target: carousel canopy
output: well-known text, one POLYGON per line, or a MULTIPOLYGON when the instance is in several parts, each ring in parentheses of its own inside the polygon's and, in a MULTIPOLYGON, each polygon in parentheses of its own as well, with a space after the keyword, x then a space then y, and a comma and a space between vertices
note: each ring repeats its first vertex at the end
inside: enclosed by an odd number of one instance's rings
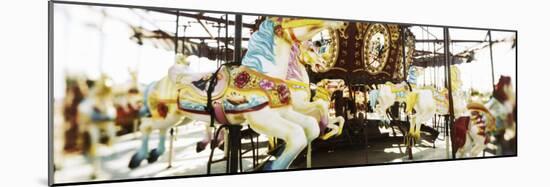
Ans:
MULTIPOLYGON (((444 45, 443 27, 428 27, 414 26, 409 28, 415 37, 415 52, 413 56, 413 65, 421 67, 445 66, 444 45)), ((488 35, 488 31, 482 30, 460 29, 450 29, 449 33, 450 37, 450 43, 451 63, 452 65, 464 63, 469 63, 473 61, 478 51, 489 49, 488 48, 490 44, 488 35)), ((515 47, 515 34, 508 32, 492 32, 491 35, 493 46, 503 42, 510 48, 515 47)))

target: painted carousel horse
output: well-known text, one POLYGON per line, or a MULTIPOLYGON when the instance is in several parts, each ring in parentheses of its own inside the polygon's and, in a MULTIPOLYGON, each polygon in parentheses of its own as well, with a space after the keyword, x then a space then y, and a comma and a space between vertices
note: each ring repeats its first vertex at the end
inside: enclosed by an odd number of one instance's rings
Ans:
POLYGON ((516 135, 516 129, 515 116, 516 107, 515 92, 511 82, 511 77, 501 76, 496 86, 492 97, 485 105, 478 103, 469 103, 467 106, 468 111, 470 112, 468 116, 463 116, 456 119, 453 128, 453 134, 452 138, 453 146, 453 152, 458 154, 459 157, 477 157, 486 147, 486 145, 489 141, 491 136, 495 136, 498 140, 497 145, 501 150, 496 154, 515 154, 515 150, 506 150, 506 146, 516 135))
POLYGON ((384 114, 387 109, 397 101, 406 103, 405 113, 410 117, 410 124, 409 131, 406 136, 406 143, 408 146, 413 145, 419 140, 420 136, 421 124, 426 122, 434 116, 435 112, 436 106, 432 91, 428 89, 414 88, 405 82, 394 84, 389 82, 378 86, 379 89, 370 95, 371 104, 374 100, 375 111, 379 114, 384 114))
MULTIPOLYGON (((264 81, 252 83, 252 85, 261 87, 249 90, 238 87, 243 82, 247 82, 251 74, 255 77, 265 77, 261 73, 242 66, 233 71, 242 71, 233 81, 237 84, 230 87, 219 84, 232 92, 226 91, 220 94, 216 106, 223 106, 226 115, 220 115, 215 123, 238 124, 247 120, 252 129, 260 133, 280 138, 287 142, 287 146, 279 158, 266 168, 271 169, 283 169, 288 167, 299 151, 305 147, 305 143, 310 142, 319 135, 319 128, 312 124, 317 124, 313 118, 296 112, 290 108, 290 94, 289 87, 286 82, 280 83, 280 79, 267 77, 262 79, 264 81), (248 101, 246 96, 240 96, 240 92, 244 92, 253 99, 248 101), (237 88, 229 89, 235 85, 237 88), (259 116, 265 116, 264 120, 259 116), (267 114, 273 114, 266 117, 267 114)), ((212 75, 199 75, 188 72, 188 64, 176 64, 180 67, 172 67, 171 70, 184 70, 177 73, 171 71, 170 75, 159 81, 160 85, 169 85, 169 81, 173 81, 172 85, 178 85, 180 90, 178 103, 179 111, 168 106, 171 100, 164 100, 148 110, 154 113, 158 113, 162 118, 175 120, 185 116, 195 120, 210 122, 209 114, 205 107, 195 106, 197 103, 202 104, 206 103, 204 95, 207 77, 212 75)), ((316 27, 320 26, 320 22, 306 20, 298 24, 287 22, 291 24, 276 25, 270 20, 271 26, 263 24, 271 34, 271 48, 272 56, 265 56, 261 54, 255 58, 264 59, 269 58, 274 59, 274 52, 278 52, 277 59, 290 49, 285 49, 285 45, 272 46, 285 40, 275 36, 274 31, 281 34, 289 32, 292 40, 304 39, 312 36, 311 32, 318 32, 316 27)), ((216 77, 228 73, 229 69, 224 68, 216 77)), ((280 63, 268 62, 272 64, 278 64, 274 68, 279 69, 280 63)), ((256 42, 249 42, 249 48, 256 42)), ((179 94, 176 92, 169 92, 169 94, 179 94)), ((226 76, 225 82, 231 82, 226 79, 230 78, 226 76)), ((253 53, 250 48, 248 54, 253 53)))
MULTIPOLYGON (((249 43, 248 51, 241 63, 245 66, 270 76, 286 80, 291 86, 291 96, 293 101, 292 106, 298 112, 313 116, 317 118, 323 133, 329 122, 328 100, 315 99, 310 103, 311 95, 309 84, 309 79, 305 67, 297 61, 318 64, 313 62, 323 59, 320 57, 314 58, 315 53, 302 45, 301 44, 323 30, 342 26, 343 22, 339 22, 305 19, 267 18, 260 26, 259 31, 253 34, 249 43)), ((320 89, 319 93, 324 92, 320 89)), ((331 136, 322 136, 327 138, 331 136)), ((337 126, 330 126, 334 128, 337 126)))
MULTIPOLYGON (((143 95, 143 105, 140 109, 141 123, 140 127, 142 144, 141 145, 131 159, 128 167, 132 169, 137 168, 145 158, 150 163, 157 161, 159 157, 165 153, 166 149, 166 143, 167 133, 169 129, 179 124, 189 124, 192 120, 181 117, 174 117, 168 118, 166 117, 169 111, 177 110, 176 102, 177 94, 177 87, 166 77, 160 80, 150 83, 145 89, 143 95), (159 139, 157 147, 153 149, 149 152, 149 141, 151 133, 157 129, 159 133, 159 139)), ((175 61, 180 61, 184 60, 183 57, 177 57, 175 61)))
MULTIPOLYGON (((306 19, 268 18, 260 24, 259 30, 252 35, 249 42, 248 51, 242 60, 242 65, 259 72, 265 73, 266 75, 286 80, 290 86, 292 102, 292 106, 295 111, 317 118, 321 130, 315 130, 321 132, 322 138, 327 139, 340 130, 332 131, 328 134, 324 133, 329 121, 328 101, 323 102, 319 98, 310 103, 311 95, 306 69, 299 63, 296 63, 297 58, 305 57, 305 55, 313 53, 304 53, 310 50, 305 50, 301 53, 299 49, 300 44, 310 39, 318 33, 325 29, 330 29, 340 27, 344 24, 340 22, 306 19), (293 79, 295 75, 305 76, 305 80, 299 80, 293 79)), ((303 126, 309 141, 315 139, 318 135, 306 133, 312 131, 311 127, 303 126)), ((310 167, 311 155, 310 149, 308 149, 308 162, 307 167, 310 167)), ((334 129, 338 126, 330 125, 334 129)), ((341 123, 340 127, 344 123, 339 119, 341 123)))
MULTIPOLYGON (((191 124, 194 120, 180 116, 179 117, 167 118, 168 113, 177 110, 177 95, 178 87, 167 77, 163 77, 161 80, 150 83, 145 89, 143 95, 143 104, 139 111, 139 115, 142 121, 139 129, 142 134, 141 137, 141 144, 132 157, 129 163, 128 167, 132 169, 139 167, 139 166, 143 160, 147 159, 148 163, 155 163, 166 151, 166 140, 170 129, 180 125, 191 124), (159 138, 156 148, 149 150, 149 139, 154 131, 158 130, 159 138)), ((197 152, 203 151, 212 139, 212 128, 208 125, 206 125, 205 132, 206 136, 201 141, 197 142, 197 152)), ((176 55, 176 64, 180 64, 187 63, 185 57, 181 55, 176 55)), ((223 132, 217 139, 218 144, 223 143, 223 132)))
POLYGON ((315 73, 321 68, 325 68, 326 64, 324 58, 314 51, 309 41, 304 43, 295 43, 292 48, 287 77, 287 82, 301 86, 307 86, 311 91, 305 97, 302 95, 293 93, 294 97, 293 104, 294 109, 300 112, 313 117, 319 122, 321 130, 321 139, 326 140, 330 138, 341 134, 345 121, 343 116, 333 117, 328 114, 330 103, 330 94, 328 90, 321 86, 314 84, 307 85, 309 82, 309 77, 307 73, 305 65, 310 66, 315 73), (328 118, 328 121, 322 121, 328 118), (324 130, 328 128, 328 132, 324 130), (291 57, 296 56, 296 59, 291 57), (313 104, 316 107, 312 107, 313 104), (339 125, 335 125, 336 122, 339 125))
POLYGON ((82 101, 78 106, 78 123, 82 126, 81 130, 86 134, 84 151, 93 165, 93 172, 91 178, 96 178, 100 173, 101 168, 100 157, 98 154, 98 147, 102 140, 105 134, 107 138, 106 144, 110 146, 115 142, 116 136, 116 128, 113 120, 116 118, 116 110, 113 101, 110 79, 106 76, 102 75, 99 80, 95 82, 87 98, 82 101))
MULTIPOLYGON (((457 65, 451 65, 451 82, 452 88, 453 106, 454 116, 461 116, 466 115, 467 109, 466 105, 467 105, 466 97, 464 93, 460 91, 462 86, 462 82, 460 79, 461 73, 457 65)), ((436 101, 436 114, 443 115, 449 115, 449 99, 448 92, 447 88, 440 88, 438 89, 433 86, 424 86, 423 88, 432 90, 432 92, 436 101)), ((409 74, 410 77, 415 74, 409 74)), ((419 71, 421 70, 416 70, 419 71)))
POLYGON ((318 136, 318 128, 315 119, 292 110, 289 85, 283 80, 267 76, 243 66, 237 67, 222 67, 217 74, 182 72, 186 67, 180 63, 178 73, 169 75, 179 87, 178 100, 178 110, 167 114, 167 118, 182 115, 200 121, 210 122, 211 117, 210 112, 214 113, 216 124, 241 124, 246 121, 252 129, 259 133, 269 136, 280 138, 286 142, 286 146, 280 157, 265 169, 286 169, 302 149, 315 138, 308 139, 307 134, 318 136), (216 76, 217 82, 213 87, 212 101, 212 109, 208 112, 206 87, 201 86, 204 81, 209 80, 212 76, 216 76), (313 131, 305 132, 303 126, 307 126, 313 131))

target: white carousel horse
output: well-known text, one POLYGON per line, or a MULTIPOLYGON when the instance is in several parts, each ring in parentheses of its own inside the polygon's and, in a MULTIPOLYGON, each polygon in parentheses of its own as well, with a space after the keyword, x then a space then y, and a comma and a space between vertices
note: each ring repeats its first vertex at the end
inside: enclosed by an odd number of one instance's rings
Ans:
MULTIPOLYGON (((457 65, 451 65, 451 79, 453 102, 453 112, 455 117, 466 115, 467 109, 466 105, 467 105, 466 97, 464 93, 460 91, 462 86, 462 82, 460 79, 461 73, 457 65)), ((449 115, 449 101, 448 92, 447 88, 443 88, 437 89, 432 86, 426 86, 423 88, 431 89, 433 94, 436 101, 436 114, 443 115, 449 115)))
MULTIPOLYGON (((165 142, 166 144, 167 133, 169 129, 178 125, 184 125, 193 122, 190 119, 182 117, 174 117, 168 118, 167 115, 169 111, 177 110, 176 100, 177 98, 177 88, 167 77, 151 83, 145 88, 143 96, 143 105, 140 110, 140 114, 142 122, 140 128, 139 128, 142 134, 141 139, 142 143, 130 160, 128 167, 132 169, 137 168, 143 160, 147 159, 150 164, 157 161, 160 156, 163 155, 166 150, 165 142), (149 152, 149 140, 151 133, 157 129, 159 133, 159 139, 157 147, 153 149, 149 152)), ((181 56, 176 56, 176 63, 182 63, 185 59, 181 56)))
POLYGON ((454 148, 453 152, 458 153, 457 157, 477 157, 485 149, 491 135, 498 135, 502 136, 502 141, 509 141, 516 137, 516 125, 514 117, 516 104, 514 88, 511 83, 511 77, 501 76, 496 86, 492 97, 485 105, 478 103, 469 103, 467 107, 470 112, 468 116, 464 116, 457 118, 453 127, 454 131, 453 138, 453 142, 454 148))
MULTIPOLYGON (((136 150, 129 163, 128 167, 132 169, 137 168, 143 160, 147 159, 148 163, 156 162, 160 156, 164 154, 166 150, 166 139, 168 134, 168 130, 179 125, 183 125, 190 124, 194 120, 182 118, 165 118, 166 112, 174 110, 177 108, 176 102, 177 96, 177 86, 167 79, 162 79, 151 83, 145 88, 143 95, 143 104, 139 111, 142 122, 140 128, 139 128, 142 134, 141 139, 142 142, 140 147, 136 150), (151 135, 156 129, 159 133, 159 140, 156 148, 154 148, 149 151, 149 140, 151 135)), ((205 132, 206 136, 202 140, 197 143, 197 152, 201 151, 211 142, 212 136, 212 128, 208 125, 206 125, 205 132)), ((184 57, 179 54, 176 58, 176 63, 186 63, 184 57)), ((223 135, 219 135, 217 143, 223 142, 223 135)))
MULTIPOLYGON (((291 99, 288 86, 282 79, 270 78, 262 78, 263 82, 254 82, 264 90, 269 90, 270 94, 279 94, 279 99, 273 95, 266 97, 265 93, 257 91, 247 93, 243 96, 239 95, 242 91, 237 85, 247 81, 251 77, 267 77, 255 71, 242 66, 230 72, 241 72, 237 75, 233 75, 236 80, 227 80, 229 77, 228 70, 222 70, 221 74, 216 75, 226 78, 219 80, 227 82, 235 81, 237 89, 228 87, 233 92, 215 93, 223 97, 225 111, 233 111, 220 116, 223 123, 239 124, 247 120, 252 129, 260 133, 281 138, 287 142, 287 146, 279 158, 272 163, 267 169, 283 169, 288 167, 299 151, 303 149, 307 143, 319 136, 319 130, 314 119, 294 111, 289 107, 291 99), (253 94, 251 103, 242 103, 248 94, 253 94), (258 105, 259 100, 269 100, 258 105), (231 110, 226 107, 240 106, 231 110), (241 107, 253 107, 246 110, 241 107)), ((167 104, 173 102, 169 100, 162 100, 156 108, 148 110, 163 114, 165 119, 181 119, 181 115, 196 120, 210 122, 210 117, 203 107, 194 105, 200 103, 205 103, 204 99, 205 77, 209 74, 193 74, 188 72, 187 64, 176 64, 171 70, 170 75, 159 81, 160 85, 170 82, 174 85, 182 86, 181 94, 190 94, 194 96, 180 97, 179 110, 169 108, 167 104)), ((271 38, 271 53, 277 52, 277 59, 285 55, 284 45, 273 46, 274 43, 279 43, 285 40, 275 36, 275 32, 283 34, 282 29, 293 34, 283 38, 295 40, 308 38, 311 32, 318 32, 317 28, 322 22, 305 20, 301 22, 287 22, 291 24, 282 24, 276 25, 271 21, 262 24, 265 32, 258 32, 254 35, 268 34, 271 38)), ((269 58, 269 56, 260 55, 253 58, 269 58)), ((275 64, 274 68, 285 64, 269 62, 275 64)), ((254 53, 250 46, 248 54, 254 53)), ((220 88, 227 87, 221 84, 217 84, 220 88)), ((253 46, 255 41, 248 44, 253 46)), ((175 91, 168 94, 177 94, 175 91)), ((271 59, 275 58, 272 53, 271 59)), ((216 123, 220 123, 219 119, 216 123)))
MULTIPOLYGON (((330 96, 328 90, 322 87, 319 87, 313 83, 308 86, 312 92, 306 97, 302 97, 305 96, 293 93, 294 97, 293 104, 294 109, 300 112, 313 117, 319 122, 321 130, 321 139, 326 140, 330 138, 341 134, 345 120, 342 116, 334 117, 328 115, 330 100, 330 96), (314 93, 313 102, 310 102, 311 94, 314 93), (328 116, 328 122, 323 122, 328 116), (325 134, 325 128, 330 130, 325 134), (339 125, 335 125, 336 122, 339 125)), ((309 77, 306 70, 305 64, 309 65, 315 73, 321 68, 325 68, 326 64, 324 58, 313 50, 312 46, 308 43, 295 43, 292 50, 287 77, 289 82, 303 85, 309 83, 309 77), (293 54, 295 53, 300 53, 297 55, 293 54), (292 58, 292 56, 296 56, 296 58, 292 58)))
POLYGON ((92 88, 89 97, 85 98, 78 106, 78 123, 82 126, 81 130, 89 136, 84 140, 88 142, 84 149, 84 150, 90 161, 92 163, 93 171, 91 178, 95 179, 100 174, 101 170, 100 156, 98 154, 98 148, 102 135, 103 130, 108 138, 107 145, 110 146, 116 141, 116 132, 117 130, 114 123, 114 119, 116 118, 116 110, 114 106, 111 90, 111 84, 110 80, 106 75, 102 75, 92 88))
POLYGON ((426 122, 434 116, 436 108, 436 104, 431 90, 427 89, 411 87, 404 82, 397 84, 389 83, 383 84, 378 86, 379 89, 375 92, 377 96, 370 101, 376 101, 375 106, 376 106, 375 111, 379 114, 383 115, 388 108, 393 105, 395 101, 406 102, 406 107, 405 112, 410 118, 410 126, 406 141, 406 145, 414 145, 414 143, 419 141, 421 124, 426 122))
MULTIPOLYGON (((317 122, 311 117, 299 113, 292 110, 290 103, 291 101, 289 87, 284 80, 270 77, 261 74, 253 70, 240 66, 242 67, 223 67, 217 75, 219 81, 215 86, 213 94, 213 110, 215 114, 216 123, 221 124, 243 124, 246 120, 252 129, 259 133, 283 139, 287 143, 284 152, 270 165, 265 169, 286 169, 298 154, 307 144, 309 140, 306 133, 318 135, 317 122), (308 125, 313 131, 305 132, 301 125, 308 125), (298 125, 298 121, 303 124, 298 125)), ((210 122, 210 113, 207 112, 205 87, 201 86, 201 82, 210 79, 211 74, 198 74, 181 72, 182 64, 178 68, 180 71, 176 74, 174 82, 180 87, 178 103, 179 110, 175 110, 174 113, 167 113, 167 118, 181 115, 196 120, 210 122)))
MULTIPOLYGON (((297 63, 297 60, 308 63, 319 64, 324 64, 314 61, 321 61, 321 57, 314 57, 314 52, 304 48, 301 44, 323 30, 340 27, 344 24, 340 22, 304 19, 271 18, 265 20, 260 26, 259 31, 253 34, 249 43, 248 51, 241 63, 245 66, 273 77, 289 80, 288 82, 292 85, 291 90, 292 105, 295 110, 301 113, 317 116, 321 128, 325 129, 329 122, 328 102, 324 102, 318 99, 310 102, 309 78, 305 68, 301 63, 297 63)), ((330 127, 335 128, 335 126, 330 127)))
MULTIPOLYGON (((320 130, 310 129, 319 127, 308 127, 298 122, 303 127, 310 142, 321 134, 312 134, 306 132, 317 131, 323 134, 322 138, 327 139, 341 130, 332 131, 328 134, 324 134, 324 129, 328 126, 329 118, 328 101, 323 101, 316 99, 312 102, 310 102, 311 91, 309 85, 309 78, 306 70, 303 65, 297 62, 298 58, 303 58, 309 54, 309 50, 303 50, 301 53, 299 47, 302 42, 310 39, 318 33, 325 29, 331 29, 340 27, 344 24, 340 22, 306 19, 269 18, 262 22, 258 31, 252 35, 249 43, 248 50, 242 62, 242 65, 272 77, 286 80, 290 85, 292 104, 294 110, 303 114, 315 117, 319 123, 320 130), (299 80, 294 79, 299 78, 299 80)), ((311 167, 311 156, 310 145, 308 142, 307 162, 307 167, 311 167)), ((339 122, 343 123, 341 119, 336 118, 339 122)), ((338 126, 330 125, 334 129, 338 126)))

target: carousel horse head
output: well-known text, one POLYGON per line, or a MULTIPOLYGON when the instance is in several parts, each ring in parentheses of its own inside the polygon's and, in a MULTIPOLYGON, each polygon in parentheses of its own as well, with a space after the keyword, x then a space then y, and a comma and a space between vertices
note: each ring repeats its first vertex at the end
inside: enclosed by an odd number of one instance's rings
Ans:
POLYGON ((177 54, 175 58, 175 63, 169 68, 168 73, 169 78, 172 82, 177 83, 179 82, 177 81, 190 82, 192 77, 188 76, 192 73, 190 69, 190 64, 187 60, 185 56, 181 54, 177 54))
POLYGON ((107 74, 102 74, 99 79, 95 82, 92 88, 92 97, 106 98, 107 97, 111 96, 113 90, 112 87, 112 82, 111 78, 106 75, 107 74))
POLYGON ((325 58, 321 57, 323 56, 316 52, 315 51, 311 42, 306 42, 305 44, 301 45, 300 46, 300 54, 298 58, 299 62, 305 65, 309 65, 310 66, 312 71, 315 72, 319 72, 323 70, 327 69, 326 62, 325 58))
POLYGON ((286 67, 289 59, 286 55, 290 54, 291 49, 293 45, 301 43, 310 39, 316 34, 325 29, 336 28, 344 25, 343 22, 317 20, 311 19, 284 18, 276 17, 271 17, 262 22, 259 27, 258 31, 254 32, 251 37, 248 45, 248 50, 242 61, 242 65, 262 73, 268 73, 270 76, 275 76, 283 79, 286 72, 286 67), (269 74, 271 72, 282 73, 282 74, 269 74), (288 53, 284 51, 288 49, 288 53))
POLYGON ((330 21, 315 19, 288 18, 273 17, 268 19, 276 23, 274 30, 275 30, 275 34, 290 43, 297 42, 305 41, 311 38, 316 34, 320 32, 325 29, 336 29, 343 26, 345 23, 338 21, 330 21))

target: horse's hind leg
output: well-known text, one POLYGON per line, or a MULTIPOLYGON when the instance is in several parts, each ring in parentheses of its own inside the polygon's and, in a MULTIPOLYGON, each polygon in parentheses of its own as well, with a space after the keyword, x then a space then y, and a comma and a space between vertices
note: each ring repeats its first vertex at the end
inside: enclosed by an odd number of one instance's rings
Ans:
POLYGON ((304 130, 306 137, 308 145, 307 156, 307 168, 311 168, 311 142, 318 137, 320 133, 320 129, 318 125, 317 126, 317 122, 313 117, 304 115, 300 113, 296 112, 292 110, 289 110, 282 112, 282 116, 286 119, 287 119, 301 126, 304 130))
POLYGON ((150 135, 153 129, 152 128, 154 121, 150 118, 146 118, 148 119, 143 119, 143 122, 140 128, 140 130, 142 133, 142 143, 140 147, 132 157, 128 166, 131 169, 137 168, 143 160, 147 157, 148 147, 148 146, 150 135))
POLYGON ((207 123, 205 123, 205 136, 202 141, 197 142, 196 147, 196 152, 198 153, 203 151, 210 142, 211 144, 211 140, 216 139, 216 145, 212 145, 214 146, 218 146, 222 144, 224 140, 224 129, 221 129, 221 131, 218 136, 219 137, 213 137, 213 128, 207 123))
POLYGON ((156 124, 159 125, 155 127, 159 129, 159 140, 157 148, 153 149, 150 153, 148 157, 148 163, 152 163, 157 161, 160 156, 163 155, 166 149, 165 146, 166 138, 168 129, 169 129, 177 125, 182 124, 184 125, 190 123, 192 120, 188 118, 184 118, 182 121, 182 116, 174 113, 173 114, 169 114, 165 119, 158 123, 156 124))
POLYGON ((334 136, 337 136, 341 134, 343 129, 343 126, 345 121, 343 117, 339 116, 335 118, 331 117, 329 119, 328 128, 331 129, 330 131, 322 136, 321 139, 326 140, 334 136), (338 123, 338 125, 333 125, 336 123, 338 123))
POLYGON ((152 149, 149 153, 149 156, 147 157, 148 163, 152 163, 156 162, 161 155, 165 152, 165 144, 166 140, 167 128, 162 128, 160 129, 159 130, 159 139, 158 143, 157 148, 152 149))
POLYGON ((313 117, 304 115, 293 110, 286 110, 281 112, 282 116, 283 117, 288 120, 302 127, 308 141, 309 142, 313 141, 315 139, 319 136, 320 132, 319 125, 318 127, 317 122, 313 117))
POLYGON ((307 140, 303 128, 283 118, 279 115, 268 109, 263 109, 258 111, 252 112, 245 114, 245 117, 248 121, 252 129, 264 135, 276 137, 283 139, 286 143, 285 148, 280 157, 279 157, 270 165, 266 166, 266 170, 274 170, 287 169, 296 157, 307 145, 307 140))

